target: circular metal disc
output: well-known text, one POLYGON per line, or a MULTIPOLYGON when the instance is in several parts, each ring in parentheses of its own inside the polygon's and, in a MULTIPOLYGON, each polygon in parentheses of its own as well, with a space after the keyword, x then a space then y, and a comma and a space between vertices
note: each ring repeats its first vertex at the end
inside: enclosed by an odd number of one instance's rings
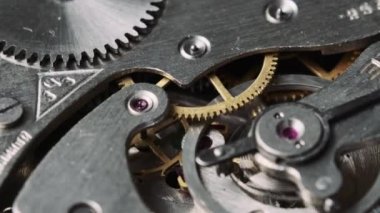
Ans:
POLYGON ((127 34, 133 37, 139 35, 135 27, 142 29, 148 27, 140 20, 151 20, 154 18, 146 11, 158 11, 158 8, 150 3, 159 2, 162 0, 2 0, 0 3, 0 25, 3 26, 0 32, 0 40, 5 44, 4 51, 13 46, 17 49, 13 51, 15 55, 24 49, 26 52, 26 57, 30 56, 34 53, 38 54, 39 59, 48 54, 54 61, 57 56, 62 56, 64 60, 72 53, 78 60, 81 56, 81 52, 85 52, 91 57, 94 53, 94 49, 98 49, 102 53, 106 53, 105 44, 117 49, 118 47, 114 40, 120 40, 124 43, 128 43, 127 34))

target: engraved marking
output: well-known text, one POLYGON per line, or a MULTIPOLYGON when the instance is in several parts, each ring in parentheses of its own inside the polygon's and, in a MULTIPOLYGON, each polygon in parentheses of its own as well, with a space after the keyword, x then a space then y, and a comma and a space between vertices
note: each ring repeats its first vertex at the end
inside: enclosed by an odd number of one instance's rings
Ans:
POLYGON ((380 11, 380 0, 373 0, 375 1, 368 2, 364 2, 357 6, 347 9, 343 14, 339 14, 337 18, 342 19, 346 18, 351 21, 358 20, 362 18, 364 16, 370 15, 377 11, 380 11))
POLYGON ((32 137, 27 131, 23 130, 24 131, 21 131, 14 142, 10 144, 10 145, 4 152, 0 154, 0 174, 5 168, 5 167, 9 162, 24 146, 26 144, 31 141, 32 137))
POLYGON ((38 120, 47 114, 60 104, 66 99, 74 93, 81 87, 98 74, 101 70, 90 69, 92 70, 58 71, 60 72, 52 71, 37 74, 39 78, 38 92, 37 109, 36 116, 36 120, 38 120))
POLYGON ((65 85, 67 85, 72 86, 76 84, 76 80, 70 77, 64 77, 66 78, 62 79, 62 83, 65 85))
POLYGON ((367 2, 365 2, 359 6, 359 10, 361 11, 363 15, 369 15, 373 13, 374 11, 373 7, 367 2))
POLYGON ((43 85, 48 88, 61 87, 65 85, 69 85, 71 86, 76 84, 76 80, 70 77, 66 77, 68 76, 64 77, 48 77, 43 79, 43 85))
POLYGON ((44 79, 43 80, 43 85, 48 88, 51 88, 58 87, 62 86, 62 83, 58 80, 60 79, 50 78, 46 78, 44 79))
POLYGON ((375 65, 376 68, 374 69, 372 69, 371 74, 370 72, 371 76, 370 79, 373 80, 380 76, 380 61, 375 58, 372 58, 371 61, 372 64, 375 65))
POLYGON ((350 8, 352 9, 348 9, 346 12, 346 14, 349 19, 349 20, 353 21, 351 20, 356 20, 360 18, 358 10, 354 8, 350 8))
POLYGON ((43 96, 45 101, 49 102, 53 102, 57 100, 57 95, 56 95, 50 91, 48 90, 44 91, 43 92, 43 96))
POLYGON ((363 69, 359 72, 363 74, 365 73, 369 74, 370 78, 370 80, 373 80, 379 77, 380 75, 380 61, 378 59, 374 58, 372 58, 371 61, 371 63, 365 66, 364 69, 363 69))

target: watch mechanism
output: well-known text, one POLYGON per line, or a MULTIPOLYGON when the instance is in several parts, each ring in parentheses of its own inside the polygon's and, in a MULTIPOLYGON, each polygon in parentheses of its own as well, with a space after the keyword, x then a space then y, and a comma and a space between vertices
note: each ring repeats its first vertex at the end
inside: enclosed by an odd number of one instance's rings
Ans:
POLYGON ((245 212, 249 213, 298 212, 335 212, 380 213, 380 102, 380 0, 317 0, 191 0, 3 0, 0 4, 0 89, 0 213, 40 213, 199 212, 245 212))

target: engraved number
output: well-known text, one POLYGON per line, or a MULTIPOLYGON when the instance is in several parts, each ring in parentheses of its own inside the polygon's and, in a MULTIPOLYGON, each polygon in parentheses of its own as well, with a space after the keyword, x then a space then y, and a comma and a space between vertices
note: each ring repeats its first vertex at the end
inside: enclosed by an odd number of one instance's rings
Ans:
POLYGON ((48 90, 47 90, 43 92, 43 96, 47 102, 52 102, 56 100, 57 99, 57 95, 56 95, 50 91, 48 90))
POLYGON ((51 88, 67 86, 72 86, 76 84, 76 80, 70 77, 48 77, 43 79, 43 85, 46 87, 51 89, 51 88))

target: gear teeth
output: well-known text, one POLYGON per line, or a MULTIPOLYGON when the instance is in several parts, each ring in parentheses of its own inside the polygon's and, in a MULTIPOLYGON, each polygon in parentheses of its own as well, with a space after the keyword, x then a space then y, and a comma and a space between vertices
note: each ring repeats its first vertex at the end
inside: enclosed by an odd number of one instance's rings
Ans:
POLYGON ((62 64, 66 64, 64 63, 66 62, 70 59, 70 55, 74 55, 72 54, 68 55, 57 55, 55 58, 56 60, 60 59, 62 64))
POLYGON ((155 18, 154 14, 158 12, 150 11, 146 11, 146 14, 145 12, 144 16, 141 17, 140 21, 143 20, 149 21, 153 21, 155 18))
POLYGON ((26 55, 25 56, 26 60, 32 60, 32 58, 33 58, 38 54, 28 51, 26 51, 26 55))
POLYGON ((63 65, 63 57, 60 55, 58 55, 52 58, 53 60, 52 59, 53 66, 55 70, 61 70, 63 65))
POLYGON ((94 50, 98 52, 95 53, 96 56, 95 57, 97 56, 104 60, 105 59, 106 59, 108 51, 107 50, 107 44, 105 45, 100 47, 94 50))
POLYGON ((18 56, 22 50, 22 49, 19 48, 21 47, 13 46, 14 47, 13 52, 13 54, 16 60, 17 60, 16 58, 17 54, 18 56))
POLYGON ((75 70, 73 69, 78 69, 80 65, 77 60, 73 54, 70 54, 69 57, 68 61, 67 59, 66 67, 68 67, 70 69, 75 70))
POLYGON ((113 43, 105 45, 105 50, 106 48, 107 52, 115 55, 119 54, 118 48, 119 50, 119 48, 115 40, 113 43))
POLYGON ((149 26, 150 26, 154 24, 155 24, 155 17, 152 15, 148 13, 147 12, 147 16, 140 20, 142 21, 142 22, 149 26))
POLYGON ((129 41, 127 37, 122 38, 124 39, 116 39, 115 42, 117 45, 119 50, 127 50, 131 49, 131 47, 129 43, 129 41))
POLYGON ((27 58, 27 63, 29 64, 33 64, 37 62, 39 58, 38 59, 38 54, 34 53, 32 53, 28 55, 27 58))
POLYGON ((10 56, 14 55, 15 50, 15 46, 11 45, 13 46, 7 46, 9 47, 6 46, 3 52, 5 54, 3 55, 10 56))
POLYGON ((89 51, 87 52, 82 52, 82 57, 83 55, 83 53, 85 53, 87 57, 88 57, 90 62, 93 63, 96 57, 99 57, 98 53, 99 54, 101 54, 99 50, 97 49, 93 49, 95 50, 89 51))
POLYGON ((289 92, 271 93, 265 95, 265 98, 266 102, 270 103, 274 103, 289 102, 297 101, 303 98, 307 95, 310 94, 306 91, 289 91, 289 92))
POLYGON ((254 100, 257 96, 261 94, 264 89, 268 84, 272 78, 277 64, 277 54, 267 54, 264 58, 264 62, 260 73, 256 80, 242 93, 234 98, 233 100, 225 102, 221 102, 216 104, 199 107, 190 107, 174 106, 174 116, 178 118, 182 118, 194 120, 206 120, 212 119, 217 116, 235 111, 243 107, 247 104, 254 100))
POLYGON ((127 34, 131 37, 127 37, 127 38, 131 38, 132 41, 139 42, 140 40, 139 36, 140 36, 139 32, 139 28, 138 27, 134 27, 134 31, 133 29, 130 33, 127 34))
POLYGON ((149 9, 148 8, 147 13, 153 13, 155 14, 160 13, 160 12, 164 6, 165 2, 164 4, 164 1, 160 0, 156 0, 150 3, 150 5, 151 5, 149 9))
POLYGON ((50 56, 48 55, 44 55, 41 60, 40 62, 40 66, 45 67, 45 66, 49 66, 50 64, 50 56))
POLYGON ((146 27, 147 28, 151 26, 155 23, 155 19, 156 20, 154 16, 148 13, 146 13, 146 15, 140 19, 140 22, 144 24, 146 27))
POLYGON ((15 59, 17 60, 21 60, 25 58, 26 56, 26 51, 24 50, 19 51, 16 55, 15 53, 15 59))
POLYGON ((227 110, 226 109, 222 109, 221 108, 220 113, 223 114, 227 113, 227 110))
POLYGON ((151 31, 152 26, 156 24, 158 18, 161 14, 165 4, 164 0, 150 0, 152 1, 146 5, 145 12, 141 15, 140 19, 133 28, 120 37, 102 46, 96 47, 92 49, 84 49, 83 53, 61 54, 40 54, 29 49, 23 49, 23 47, 10 44, 4 40, 0 41, 0 51, 3 55, 14 59, 18 61, 23 62, 28 65, 35 65, 36 63, 43 68, 49 68, 58 69, 62 67, 62 65, 70 69, 85 67, 87 68, 101 64, 109 60, 114 59, 114 56, 120 56, 123 51, 127 51, 131 49, 131 44, 140 42, 143 36, 147 34, 151 31))
POLYGON ((103 62, 101 58, 99 57, 94 57, 92 63, 92 65, 96 66, 104 64, 103 63, 103 62))
MULTIPOLYGON (((73 54, 69 54, 67 61, 68 60, 75 60, 78 64, 79 62, 80 61, 85 60, 85 58, 82 57, 84 57, 84 53, 83 55, 84 52, 81 53, 73 54)), ((90 59, 90 58, 86 58, 86 60, 92 61, 90 59)))
POLYGON ((138 29, 138 32, 145 31, 146 31, 147 27, 148 28, 147 24, 142 21, 144 19, 139 20, 141 21, 134 27, 138 29))
POLYGON ((79 56, 80 60, 79 63, 81 68, 82 67, 86 67, 86 68, 91 66, 91 63, 93 63, 93 61, 91 61, 91 59, 88 54, 89 53, 83 52, 82 53, 80 58, 79 56))
POLYGON ((0 51, 2 51, 3 52, 6 46, 6 42, 4 41, 0 41, 0 51))

